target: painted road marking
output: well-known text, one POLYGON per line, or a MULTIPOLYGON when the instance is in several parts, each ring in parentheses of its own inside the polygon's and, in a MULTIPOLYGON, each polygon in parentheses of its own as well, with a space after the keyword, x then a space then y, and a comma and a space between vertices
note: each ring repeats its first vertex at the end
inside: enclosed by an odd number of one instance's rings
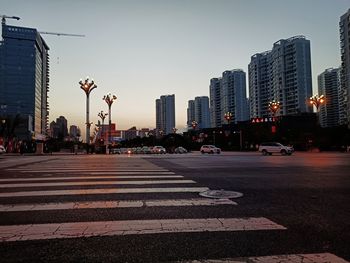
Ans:
POLYGON ((207 206, 230 205, 237 205, 237 203, 231 200, 227 199, 177 199, 155 200, 144 200, 136 201, 132 200, 128 201, 102 201, 80 202, 49 203, 29 204, 0 205, 0 212, 16 212, 52 210, 58 210, 81 209, 95 209, 124 208, 156 207, 181 206, 207 206))
POLYGON ((43 187, 64 186, 75 186, 108 185, 138 185, 161 184, 191 184, 196 183, 195 181, 191 180, 141 180, 137 181, 136 180, 132 181, 98 181, 70 182, 38 183, 26 183, 4 184, 0 184, 0 188, 15 188, 38 187, 43 187))
POLYGON ((173 219, 151 220, 136 220, 114 221, 88 222, 61 223, 47 224, 10 225, 6 226, 0 226, 0 242, 31 240, 39 240, 61 238, 71 238, 99 236, 134 235, 166 233, 204 232, 207 231, 213 232, 230 231, 245 231, 268 230, 285 230, 285 227, 277 224, 266 218, 261 217, 259 218, 219 218, 197 219, 173 219))
POLYGON ((234 259, 207 260, 182 261, 179 262, 186 263, 350 263, 345 260, 330 253, 321 253, 319 254, 301 254, 279 255, 273 256, 253 257, 234 259))
POLYGON ((173 178, 184 178, 184 176, 178 175, 137 175, 133 176, 81 176, 61 177, 33 177, 17 178, 19 177, 14 178, 0 179, 0 182, 9 182, 28 181, 38 181, 65 180, 79 180, 100 179, 152 179, 173 178))
POLYGON ((89 172, 93 171, 118 172, 155 172, 159 173, 164 172, 169 172, 168 170, 162 169, 134 169, 130 167, 121 169, 117 167, 102 168, 98 167, 82 167, 78 168, 66 167, 59 167, 55 168, 51 167, 44 168, 46 167, 40 167, 36 166, 34 167, 12 168, 6 169, 9 171, 17 171, 30 172, 28 171, 35 172, 68 172, 72 171, 75 172, 82 172, 86 171, 89 172))
POLYGON ((28 169, 24 169, 22 170, 17 170, 18 172, 25 173, 68 173, 66 172, 75 173, 82 172, 92 174, 152 174, 156 173, 159 174, 175 174, 174 172, 164 171, 155 171, 147 170, 149 171, 135 170, 121 170, 111 171, 111 169, 107 170, 101 169, 42 169, 38 170, 28 169))
POLYGON ((140 193, 182 193, 186 192, 195 193, 203 192, 209 189, 206 187, 190 187, 186 188, 176 187, 174 188, 132 188, 110 189, 86 189, 64 190, 40 191, 30 191, 16 192, 0 193, 0 197, 19 197, 42 196, 46 196, 67 195, 84 195, 105 194, 140 193))

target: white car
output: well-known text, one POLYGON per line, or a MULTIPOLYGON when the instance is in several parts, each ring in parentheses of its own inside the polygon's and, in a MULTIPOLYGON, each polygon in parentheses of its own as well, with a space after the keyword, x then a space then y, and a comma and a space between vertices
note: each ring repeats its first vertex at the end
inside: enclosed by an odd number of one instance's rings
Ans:
POLYGON ((212 154, 216 153, 219 154, 221 153, 221 149, 213 145, 202 145, 200 149, 200 151, 203 155, 205 153, 212 154))
POLYGON ((5 153, 6 153, 6 150, 4 146, 2 145, 0 145, 0 154, 5 153))
POLYGON ((152 149, 152 153, 159 154, 164 154, 166 153, 166 149, 162 146, 154 146, 152 149))
POLYGON ((291 155, 294 151, 293 147, 285 146, 280 143, 276 142, 264 142, 266 143, 261 143, 261 145, 259 147, 259 152, 260 152, 264 155, 271 155, 274 153, 279 153, 283 155, 291 155))

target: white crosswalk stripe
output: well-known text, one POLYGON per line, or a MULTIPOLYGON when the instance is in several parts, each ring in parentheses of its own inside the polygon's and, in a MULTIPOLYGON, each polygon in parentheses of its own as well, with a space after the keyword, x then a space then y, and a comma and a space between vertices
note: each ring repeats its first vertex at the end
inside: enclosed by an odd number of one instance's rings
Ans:
POLYGON ((235 259, 228 259, 206 260, 182 261, 180 263, 350 263, 345 260, 330 253, 320 253, 318 254, 296 254, 278 255, 272 256, 254 257, 235 259))
MULTIPOLYGON (((133 162, 126 158, 107 167, 102 167, 91 157, 86 158, 91 158, 92 162, 84 165, 71 160, 67 158, 63 168, 60 160, 52 160, 42 163, 26 164, 16 168, 6 168, 9 173, 16 173, 16 177, 0 178, 0 198, 3 202, 0 206, 0 213, 14 213, 19 212, 32 216, 37 213, 43 214, 56 211, 62 214, 67 213, 79 213, 84 210, 89 212, 104 209, 108 211, 119 211, 136 209, 140 211, 151 209, 173 209, 177 207, 189 210, 196 207, 208 209, 219 206, 237 207, 237 203, 228 199, 211 199, 197 196, 198 193, 210 190, 206 187, 200 186, 194 181, 163 168, 157 166, 143 159, 133 159, 133 162), (198 197, 183 198, 170 196, 175 193, 193 195, 198 197), (34 197, 52 198, 47 203, 35 201, 34 197), (157 197, 164 195, 164 199, 152 199, 153 195, 157 193, 157 197), (90 194, 91 201, 80 199, 90 194), (58 202, 54 201, 56 197, 67 197, 58 202), (118 200, 128 194, 129 200, 118 200), (141 196, 141 200, 133 200, 141 196), (17 203, 11 200, 23 201, 17 203)), ((76 238, 159 234, 176 233, 228 232, 279 231, 286 232, 287 228, 265 217, 244 217, 224 218, 220 217, 198 218, 164 218, 116 220, 108 220, 96 212, 94 221, 78 222, 44 223, 34 223, 29 220, 24 224, 18 224, 0 225, 0 242, 11 242, 37 240, 64 239, 76 238)), ((265 263, 289 262, 293 263, 310 262, 320 263, 331 262, 347 263, 348 262, 330 253, 320 254, 295 254, 234 259, 198 260, 185 262, 248 262, 265 263)))

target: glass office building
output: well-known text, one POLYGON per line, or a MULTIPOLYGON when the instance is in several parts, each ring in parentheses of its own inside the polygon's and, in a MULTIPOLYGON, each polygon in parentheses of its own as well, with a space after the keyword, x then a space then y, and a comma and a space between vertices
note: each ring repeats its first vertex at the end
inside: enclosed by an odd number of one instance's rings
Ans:
POLYGON ((0 116, 15 124, 15 136, 19 139, 29 139, 34 138, 38 140, 44 139, 48 129, 48 104, 49 76, 49 57, 48 52, 49 48, 36 29, 13 26, 2 24, 2 40, 0 44, 0 116))

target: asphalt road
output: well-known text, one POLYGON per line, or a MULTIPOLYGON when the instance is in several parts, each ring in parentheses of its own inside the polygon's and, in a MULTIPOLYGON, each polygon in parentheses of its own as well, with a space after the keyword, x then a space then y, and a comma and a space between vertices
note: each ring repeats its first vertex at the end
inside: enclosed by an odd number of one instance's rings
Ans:
MULTIPOLYGON (((284 262, 277 257, 274 261, 266 256, 303 254, 330 255, 350 261, 350 153, 301 153, 290 156, 262 156, 256 153, 224 153, 220 155, 203 155, 196 153, 181 155, 152 155, 142 156, 96 155, 0 156, 0 248, 1 262, 182 262, 196 260, 203 262, 207 259, 239 259, 243 262, 284 262), (221 201, 200 197, 198 193, 206 189, 243 192, 243 197, 221 201)), ((314 262, 346 262, 319 259, 315 256, 314 262)), ((305 262, 301 259, 287 262, 305 262)))

